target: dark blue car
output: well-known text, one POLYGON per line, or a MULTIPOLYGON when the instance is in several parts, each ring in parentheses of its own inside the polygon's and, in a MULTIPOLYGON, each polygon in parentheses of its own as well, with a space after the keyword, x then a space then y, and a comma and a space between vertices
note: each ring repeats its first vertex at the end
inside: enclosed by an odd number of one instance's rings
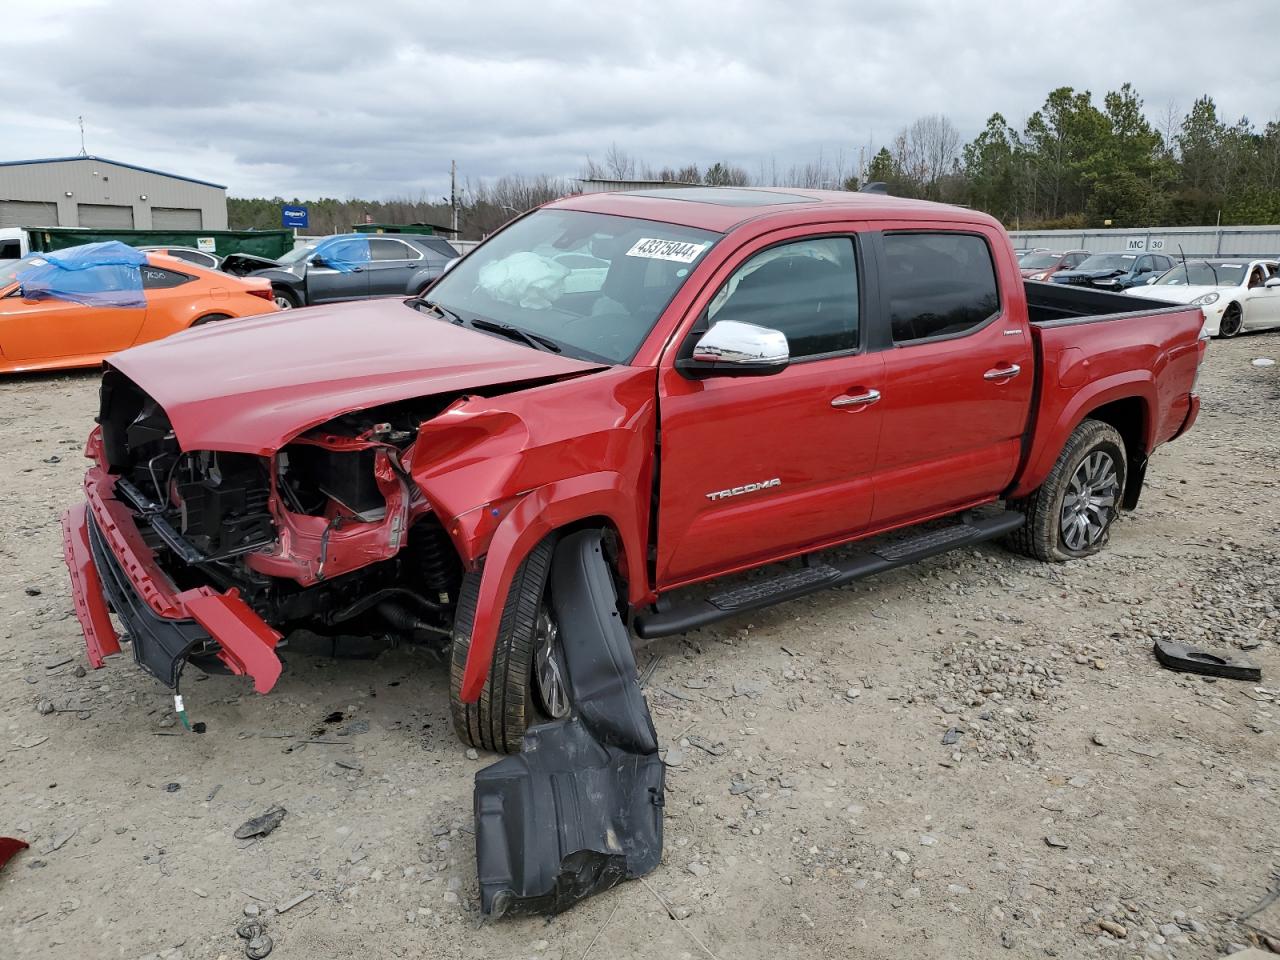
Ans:
POLYGON ((1142 284, 1158 276, 1173 266, 1173 260, 1166 255, 1141 252, 1127 253, 1107 253, 1091 255, 1074 269, 1060 271, 1052 275, 1049 282, 1088 286, 1108 290, 1118 291, 1142 284))

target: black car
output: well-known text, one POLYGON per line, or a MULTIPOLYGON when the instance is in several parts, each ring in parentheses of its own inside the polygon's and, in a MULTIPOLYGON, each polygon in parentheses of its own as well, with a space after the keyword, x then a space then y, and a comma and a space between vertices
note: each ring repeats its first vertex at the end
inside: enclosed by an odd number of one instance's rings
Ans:
POLYGON ((1073 270, 1061 270, 1050 277, 1050 282, 1094 287, 1107 290, 1122 290, 1145 283, 1173 266, 1173 259, 1162 254, 1136 253, 1108 253, 1091 255, 1073 270))
POLYGON ((392 236, 353 234, 341 234, 316 239, 296 248, 275 261, 239 254, 230 255, 223 264, 226 272, 270 279, 275 303, 282 309, 339 301, 388 296, 412 296, 420 293, 445 271, 447 265, 460 255, 446 239, 437 236, 400 234, 392 236))

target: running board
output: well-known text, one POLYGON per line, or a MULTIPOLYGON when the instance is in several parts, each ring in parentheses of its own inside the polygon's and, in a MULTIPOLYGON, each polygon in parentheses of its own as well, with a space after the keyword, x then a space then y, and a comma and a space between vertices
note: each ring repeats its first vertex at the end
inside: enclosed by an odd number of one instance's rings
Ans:
POLYGON ((816 563, 786 572, 773 578, 757 581, 636 617, 633 628, 640 639, 651 640, 703 627, 738 614, 759 609, 891 570, 958 548, 970 546, 1011 533, 1024 523, 1024 514, 1011 511, 1002 511, 996 514, 925 532, 909 538, 883 544, 837 563, 816 563))

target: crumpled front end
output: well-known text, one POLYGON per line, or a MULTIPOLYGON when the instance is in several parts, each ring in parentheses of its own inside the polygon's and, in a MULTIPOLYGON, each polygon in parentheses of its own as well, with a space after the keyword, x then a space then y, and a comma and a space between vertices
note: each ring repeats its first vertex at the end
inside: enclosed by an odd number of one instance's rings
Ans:
MULTIPOLYGON (((185 662, 199 657, 206 666, 252 677, 259 693, 270 691, 282 669, 276 650, 292 625, 371 633, 424 629, 448 633, 447 610, 461 572, 452 547, 399 461, 414 436, 414 430, 342 418, 300 435, 270 455, 182 449, 163 409, 117 371, 107 370, 98 426, 85 451, 93 463, 85 478, 85 503, 63 517, 65 553, 89 661, 95 668, 123 648, 110 614, 115 613, 139 665, 167 686, 177 687, 185 662)), ((408 422, 422 415, 416 410, 403 413, 408 422)))

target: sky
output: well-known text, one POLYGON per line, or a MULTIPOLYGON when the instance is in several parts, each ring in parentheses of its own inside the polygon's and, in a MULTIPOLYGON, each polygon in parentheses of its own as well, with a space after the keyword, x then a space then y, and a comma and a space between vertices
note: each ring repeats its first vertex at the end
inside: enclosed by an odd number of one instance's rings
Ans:
POLYGON ((970 139, 996 110, 1019 127, 1057 85, 1092 90, 1096 99, 1129 80, 1143 97, 1154 122, 1172 105, 1184 114, 1198 95, 1210 93, 1227 119, 1247 116, 1259 126, 1280 116, 1276 21, 1253 1, 1163 0, 1139 16, 1139 5, 1078 0, 1062 4, 948 0, 815 0, 665 3, 507 2, 220 0, 216 3, 47 0, 5 3, 0 52, 6 78, 0 96, 0 161, 77 154, 81 115, 89 153, 228 185, 231 196, 436 199, 448 193, 450 160, 457 160, 460 183, 515 173, 579 176, 588 155, 600 161, 612 145, 655 166, 728 161, 755 173, 772 161, 782 168, 823 156, 856 163, 860 148, 881 145, 919 116, 942 112, 970 139))

